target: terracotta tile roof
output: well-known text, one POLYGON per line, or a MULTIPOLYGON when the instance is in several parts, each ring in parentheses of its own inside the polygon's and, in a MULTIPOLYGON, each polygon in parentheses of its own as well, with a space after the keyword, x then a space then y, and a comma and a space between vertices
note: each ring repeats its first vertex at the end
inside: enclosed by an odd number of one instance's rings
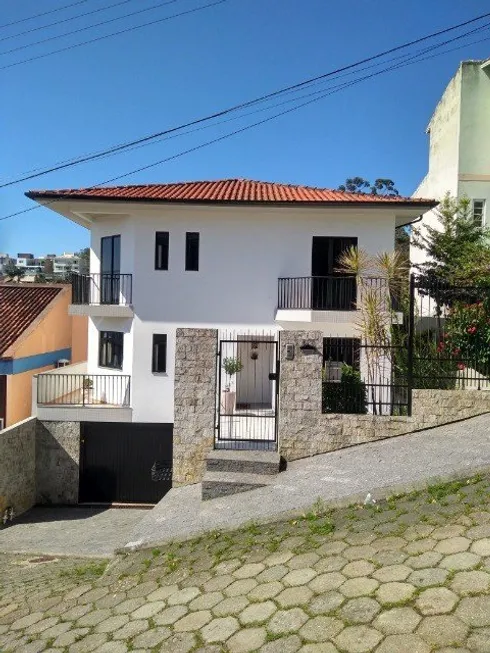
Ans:
POLYGON ((4 354, 36 319, 57 295, 63 290, 64 286, 23 285, 15 283, 0 284, 0 357, 4 354))
POLYGON ((32 199, 55 198, 148 201, 211 203, 223 202, 238 203, 320 203, 351 204, 360 203, 419 205, 435 205, 437 202, 420 198, 410 198, 395 196, 372 195, 361 193, 353 193, 314 187, 239 179, 226 179, 215 181, 195 181, 178 183, 121 186, 111 187, 52 190, 39 190, 29 191, 26 195, 32 199))

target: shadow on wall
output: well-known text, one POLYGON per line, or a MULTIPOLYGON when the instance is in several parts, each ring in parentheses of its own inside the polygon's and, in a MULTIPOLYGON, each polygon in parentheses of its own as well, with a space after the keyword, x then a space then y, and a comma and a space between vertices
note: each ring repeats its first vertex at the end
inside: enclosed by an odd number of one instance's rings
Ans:
POLYGON ((55 506, 35 506, 27 512, 18 517, 8 526, 13 526, 17 524, 29 524, 67 521, 89 519, 102 513, 109 509, 109 507, 93 508, 74 506, 67 507, 55 506))
POLYGON ((42 422, 38 421, 36 431, 36 504, 78 504, 78 499, 80 446, 80 424, 75 422, 42 422))

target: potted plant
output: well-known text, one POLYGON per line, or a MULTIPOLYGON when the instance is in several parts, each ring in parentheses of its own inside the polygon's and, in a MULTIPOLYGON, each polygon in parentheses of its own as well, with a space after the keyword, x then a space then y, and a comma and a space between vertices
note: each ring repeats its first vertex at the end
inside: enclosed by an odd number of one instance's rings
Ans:
POLYGON ((223 391, 222 404, 225 414, 231 414, 234 412, 236 397, 236 391, 231 391, 231 382, 234 375, 238 373, 243 369, 243 365, 239 358, 228 357, 223 360, 222 366, 228 378, 228 381, 223 391))
POLYGON ((93 381, 90 377, 85 377, 83 380, 83 397, 84 403, 90 403, 91 396, 91 392, 93 388, 93 381))

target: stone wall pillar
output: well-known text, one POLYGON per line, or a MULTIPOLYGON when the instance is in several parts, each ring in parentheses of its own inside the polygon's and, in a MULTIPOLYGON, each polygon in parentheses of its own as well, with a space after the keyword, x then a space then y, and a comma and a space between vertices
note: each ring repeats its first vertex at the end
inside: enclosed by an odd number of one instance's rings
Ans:
POLYGON ((216 396, 216 373, 218 334, 217 329, 192 329, 178 328, 176 334, 176 348, 174 394, 173 479, 174 486, 201 482, 204 471, 205 456, 214 446, 216 396))
POLYGON ((57 504, 66 505, 78 503, 79 485, 80 439, 80 422, 69 421, 38 421, 36 429, 36 502, 42 504, 57 504))
MULTIPOLYGON (((280 453, 287 461, 297 458, 296 450, 304 452, 309 449, 308 443, 312 441, 318 433, 322 416, 322 377, 323 351, 323 334, 319 331, 286 331, 280 332, 280 362, 278 436, 280 453), (292 349, 292 356, 290 360, 288 354, 292 349)), ((312 442, 312 453, 315 448, 312 442)))

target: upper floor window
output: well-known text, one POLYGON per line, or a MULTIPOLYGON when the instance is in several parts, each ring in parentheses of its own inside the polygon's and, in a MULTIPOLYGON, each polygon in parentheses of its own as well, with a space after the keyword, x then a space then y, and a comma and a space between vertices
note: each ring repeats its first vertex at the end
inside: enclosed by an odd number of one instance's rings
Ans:
POLYGON ((155 239, 155 270, 168 270, 169 250, 169 232, 156 232, 155 239))
POLYGON ((199 232, 187 232, 186 235, 185 267, 185 271, 199 271, 199 232))
POLYGON ((475 199, 473 202, 473 218, 476 223, 481 226, 485 226, 485 200, 475 199))
POLYGON ((109 368, 122 370, 123 358, 123 338, 124 334, 122 332, 108 331, 100 331, 99 356, 99 366, 109 368))

